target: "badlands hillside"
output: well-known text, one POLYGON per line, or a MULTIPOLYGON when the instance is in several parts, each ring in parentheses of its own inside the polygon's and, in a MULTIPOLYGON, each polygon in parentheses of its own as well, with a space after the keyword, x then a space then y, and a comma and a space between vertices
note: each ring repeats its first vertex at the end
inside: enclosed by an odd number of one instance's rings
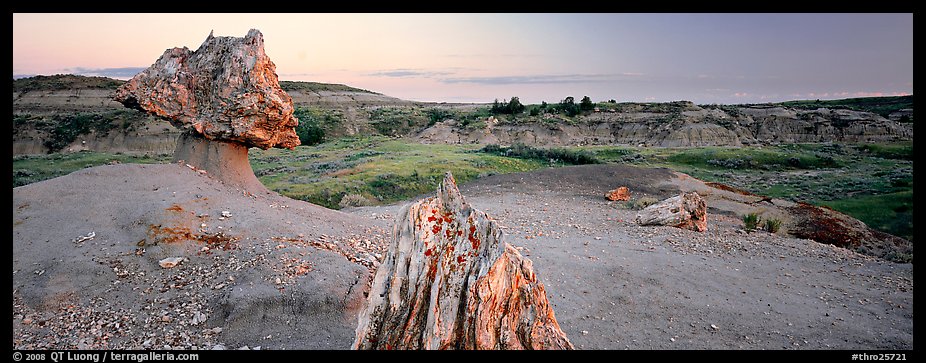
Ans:
MULTIPOLYGON (((799 101, 776 104, 737 105, 698 105, 684 101, 665 103, 598 103, 596 109, 571 117, 545 109, 513 115, 491 115, 488 105, 468 104, 438 104, 407 101, 344 85, 282 81, 281 86, 292 98, 303 127, 310 127, 320 141, 350 135, 381 135, 405 137, 424 143, 524 144, 538 146, 610 145, 634 145, 670 147, 757 145, 814 142, 884 142, 913 140, 913 96, 823 101, 799 101)), ((135 153, 171 153, 174 148, 177 131, 140 112, 126 109, 109 98, 122 81, 99 77, 56 75, 17 79, 13 83, 13 155, 82 150, 135 153)))

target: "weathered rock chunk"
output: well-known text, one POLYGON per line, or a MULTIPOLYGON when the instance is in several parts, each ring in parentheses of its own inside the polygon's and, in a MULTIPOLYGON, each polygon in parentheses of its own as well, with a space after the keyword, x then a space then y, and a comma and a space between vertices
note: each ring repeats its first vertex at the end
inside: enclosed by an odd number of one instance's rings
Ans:
POLYGON ((630 193, 628 188, 624 186, 621 186, 606 193, 605 198, 611 201, 630 201, 630 193))
POLYGON ((377 270, 365 310, 360 316, 354 345, 355 349, 573 349, 572 345, 559 326, 546 296, 544 287, 533 272, 531 261, 521 256, 516 249, 502 241, 503 235, 497 223, 484 213, 470 207, 459 192, 451 174, 447 173, 435 196, 406 206, 400 211, 393 233, 393 241, 382 264, 377 270))
POLYGON ((641 225, 661 225, 672 226, 702 232, 707 229, 706 212, 706 202, 695 192, 686 192, 647 207, 639 212, 636 217, 636 222, 641 225))
POLYGON ((127 107, 139 109, 168 120, 177 128, 203 136, 207 139, 240 143, 247 147, 259 147, 265 149, 276 147, 291 149, 301 144, 294 129, 298 121, 293 115, 294 108, 291 97, 280 88, 274 64, 264 52, 263 35, 257 30, 252 28, 244 38, 209 36, 195 52, 185 47, 169 49, 151 66, 131 79, 116 91, 114 99, 127 107))

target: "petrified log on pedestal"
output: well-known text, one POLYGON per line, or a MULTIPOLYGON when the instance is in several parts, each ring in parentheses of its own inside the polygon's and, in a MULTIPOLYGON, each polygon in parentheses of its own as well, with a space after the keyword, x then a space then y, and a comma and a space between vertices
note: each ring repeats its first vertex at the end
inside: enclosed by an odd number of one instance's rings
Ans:
POLYGON ((142 110, 166 120, 184 132, 178 139, 174 160, 184 162, 207 172, 209 176, 254 192, 267 191, 253 174, 247 155, 249 147, 271 148, 275 147, 292 149, 301 143, 294 129, 298 121, 293 115, 294 108, 291 97, 279 86, 274 64, 265 53, 263 35, 257 30, 252 28, 245 37, 215 37, 211 33, 195 52, 185 47, 167 49, 156 62, 117 89, 112 98, 128 107, 142 110))

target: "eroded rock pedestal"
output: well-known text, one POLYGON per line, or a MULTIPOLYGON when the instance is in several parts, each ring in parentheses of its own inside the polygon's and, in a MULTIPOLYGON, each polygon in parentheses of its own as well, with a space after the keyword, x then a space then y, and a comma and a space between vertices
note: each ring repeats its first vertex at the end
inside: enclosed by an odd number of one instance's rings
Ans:
POLYGON ((393 234, 393 242, 375 276, 365 310, 360 316, 354 348, 359 349, 574 349, 558 325, 542 284, 533 272, 531 261, 523 257, 513 247, 502 241, 503 235, 496 222, 483 213, 470 207, 459 192, 452 175, 448 172, 436 196, 409 205, 400 210, 393 234))
POLYGON ((275 147, 291 149, 301 144, 294 128, 299 121, 293 116, 294 106, 291 98, 279 85, 274 64, 264 52, 263 35, 257 30, 252 28, 245 37, 215 37, 211 34, 195 52, 185 47, 169 49, 151 66, 117 89, 113 98, 127 107, 138 109, 167 120, 174 126, 185 132, 178 139, 175 161, 181 160, 221 180, 243 187, 262 187, 254 176, 247 158, 247 148, 252 147, 268 148, 275 147))
POLYGON ((225 142, 209 140, 191 133, 183 133, 178 137, 173 162, 187 164, 205 172, 210 177, 221 180, 227 184, 242 188, 253 193, 267 191, 266 187, 257 179, 250 164, 248 156, 248 148, 242 144, 234 142, 225 142))
POLYGON ((686 192, 676 196, 672 197, 647 207, 639 212, 636 217, 636 222, 641 225, 659 225, 672 226, 700 232, 706 231, 707 227, 706 214, 706 204, 703 198, 695 192, 686 192))

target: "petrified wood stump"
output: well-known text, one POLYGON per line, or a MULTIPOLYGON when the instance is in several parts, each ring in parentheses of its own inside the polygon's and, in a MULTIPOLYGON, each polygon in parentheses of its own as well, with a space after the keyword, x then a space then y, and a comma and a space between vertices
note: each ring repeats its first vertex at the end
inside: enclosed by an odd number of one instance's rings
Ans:
POLYGON ((393 233, 393 241, 383 263, 377 270, 365 310, 360 316, 354 347, 358 349, 574 349, 558 325, 542 284, 533 272, 531 261, 520 255, 516 249, 502 241, 503 235, 496 222, 480 211, 473 209, 464 200, 448 172, 436 196, 406 206, 400 211, 393 233))

